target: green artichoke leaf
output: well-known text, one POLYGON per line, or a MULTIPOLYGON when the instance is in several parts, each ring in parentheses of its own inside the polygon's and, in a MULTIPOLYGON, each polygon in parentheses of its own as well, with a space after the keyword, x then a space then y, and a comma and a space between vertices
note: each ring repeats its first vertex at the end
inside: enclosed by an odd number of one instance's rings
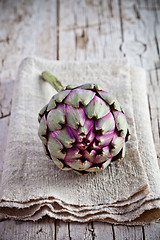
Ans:
POLYGON ((114 148, 118 148, 123 146, 123 144, 125 141, 125 139, 124 138, 119 136, 115 134, 111 143, 114 148))
POLYGON ((69 90, 64 90, 60 92, 55 95, 54 96, 54 100, 59 103, 60 103, 68 96, 71 91, 69 90))
POLYGON ((110 108, 102 99, 97 96, 95 96, 90 102, 84 109, 85 109, 85 112, 89 119, 94 118, 92 117, 96 117, 98 119, 103 117, 108 113, 110 112, 110 108))
POLYGON ((44 151, 45 155, 50 159, 51 159, 51 157, 46 145, 42 144, 44 151))
POLYGON ((67 131, 67 128, 63 128, 63 129, 54 132, 57 137, 58 140, 62 143, 64 147, 69 148, 71 148, 73 143, 75 142, 75 138, 67 131))
POLYGON ((95 126, 96 130, 101 130, 103 134, 107 133, 109 131, 113 131, 115 128, 115 121, 113 116, 111 112, 108 113, 108 114, 103 117, 99 119, 95 122, 95 126))
POLYGON ((113 114, 115 119, 115 123, 117 128, 120 133, 120 136, 125 137, 126 137, 127 132, 128 130, 128 126, 125 115, 121 112, 119 111, 113 111, 113 114))
POLYGON ((91 83, 87 83, 89 84, 85 84, 78 87, 80 89, 86 89, 90 90, 88 89, 92 90, 96 89, 97 91, 102 89, 100 88, 101 87, 96 84, 92 83, 91 83))
POLYGON ((65 100, 65 103, 74 107, 79 108, 80 103, 81 103, 85 106, 94 98, 95 94, 93 91, 82 89, 75 89, 73 90, 72 90, 65 100))
POLYGON ((98 91, 99 94, 105 102, 107 102, 110 106, 113 105, 113 107, 115 110, 122 111, 122 106, 121 105, 115 97, 109 93, 104 91, 98 91))
POLYGON ((60 103, 67 97, 70 92, 70 90, 64 90, 62 91, 61 91, 52 97, 48 105, 47 110, 48 112, 56 107, 58 105, 55 103, 60 103))
POLYGON ((56 102, 54 98, 52 97, 48 104, 47 111, 48 112, 56 107, 56 102))
POLYGON ((119 136, 115 134, 113 139, 111 143, 111 144, 113 147, 110 152, 112 157, 116 156, 121 150, 123 147, 125 143, 125 139, 123 137, 119 137, 119 136))
POLYGON ((80 109, 76 108, 75 108, 69 105, 66 105, 66 111, 65 109, 66 115, 66 117, 68 126, 75 128, 73 129, 78 129, 78 126, 84 126, 85 121, 86 119, 83 109, 79 108, 80 109))
POLYGON ((96 166, 92 167, 91 166, 88 170, 87 168, 87 172, 97 172, 102 170, 100 167, 96 166))
POLYGON ((77 159, 74 159, 66 160, 65 163, 72 168, 76 170, 81 170, 79 171, 86 170, 91 167, 92 163, 86 160, 83 162, 79 159, 75 158, 77 159))
POLYGON ((39 113, 38 118, 39 124, 40 122, 40 121, 45 112, 47 108, 48 104, 46 105, 41 109, 39 113))
POLYGON ((62 154, 62 149, 64 148, 63 146, 58 139, 56 139, 54 135, 52 134, 54 133, 49 133, 48 139, 48 143, 47 145, 50 153, 52 157, 53 156, 60 159, 64 159, 65 158, 65 154, 63 152, 62 154))
POLYGON ((46 146, 47 142, 47 137, 46 139, 47 131, 47 122, 45 116, 43 116, 40 122, 39 129, 38 130, 38 134, 44 145, 45 144, 46 146))
POLYGON ((64 164, 58 159, 52 156, 51 156, 53 161, 57 167, 61 168, 60 169, 68 171, 72 169, 69 167, 64 166, 64 164))
POLYGON ((73 84, 70 84, 66 86, 66 90, 72 90, 78 88, 78 86, 73 84))
POLYGON ((62 129, 62 128, 61 124, 65 124, 65 106, 63 105, 59 105, 57 108, 53 109, 49 112, 47 117, 48 129, 49 131, 53 131, 57 130, 62 129))

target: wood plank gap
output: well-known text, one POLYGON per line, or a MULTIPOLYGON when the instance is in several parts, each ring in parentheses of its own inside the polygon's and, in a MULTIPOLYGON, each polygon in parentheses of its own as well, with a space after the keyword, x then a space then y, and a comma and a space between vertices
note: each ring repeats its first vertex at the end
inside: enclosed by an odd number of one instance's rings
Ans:
POLYGON ((92 240, 95 240, 95 234, 94 223, 92 221, 91 224, 92 229, 90 229, 92 236, 92 240))
POLYGON ((152 121, 152 116, 150 103, 149 96, 149 94, 147 94, 148 102, 148 104, 150 116, 151 123, 152 121))
POLYGON ((154 30, 155 42, 158 55, 160 58, 160 51, 159 46, 157 33, 156 29, 156 25, 160 24, 159 23, 157 10, 156 8, 154 12, 155 16, 155 21, 154 30))
POLYGON ((112 223, 112 227, 113 239, 113 240, 117 239, 115 237, 115 233, 114 226, 112 223))
POLYGON ((56 30, 57 38, 57 52, 56 59, 59 60, 59 22, 60 18, 59 20, 60 14, 60 4, 59 0, 56 0, 56 22, 57 32, 56 30))
POLYGON ((108 0, 108 8, 111 14, 112 19, 114 17, 113 12, 112 0, 108 0))
POLYGON ((159 134, 159 139, 160 137, 160 122, 158 116, 157 119, 158 126, 159 134))
POLYGON ((0 116, 0 119, 2 119, 11 115, 11 113, 8 114, 0 116))
POLYGON ((70 223, 68 221, 68 232, 69 240, 72 240, 70 230, 70 223))
POLYGON ((123 45, 124 39, 124 33, 123 26, 122 13, 122 4, 121 0, 118 0, 119 10, 120 26, 121 30, 122 43, 123 45))
POLYGON ((156 30, 155 33, 155 42, 158 55, 160 58, 160 51, 158 43, 157 35, 156 34, 156 30))
POLYGON ((156 76, 157 84, 159 87, 159 82, 158 69, 160 68, 156 68, 156 64, 155 66, 155 70, 156 76))
POLYGON ((58 239, 57 238, 56 228, 57 224, 56 220, 55 218, 54 225, 54 236, 53 233, 53 228, 52 230, 52 234, 54 238, 54 240, 58 239))
POLYGON ((145 233, 144 226, 142 226, 142 239, 145 240, 145 233))
MULTIPOLYGON (((88 36, 88 32, 87 29, 90 27, 88 21, 88 17, 86 13, 85 15, 85 26, 87 34, 88 36)), ((84 60, 87 60, 87 45, 85 48, 84 60)), ((84 10, 87 12, 87 9, 84 10)))
POLYGON ((77 25, 77 17, 75 7, 74 8, 74 25, 73 29, 75 38, 75 52, 74 59, 76 62, 77 50, 78 45, 77 42, 77 37, 76 33, 77 25))

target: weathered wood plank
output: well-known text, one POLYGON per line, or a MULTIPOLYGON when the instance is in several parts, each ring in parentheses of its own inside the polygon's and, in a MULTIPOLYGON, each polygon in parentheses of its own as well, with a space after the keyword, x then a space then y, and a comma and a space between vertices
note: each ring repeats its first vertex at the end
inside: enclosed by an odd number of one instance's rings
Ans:
POLYGON ((57 11, 59 11, 59 22, 58 20, 59 26, 59 46, 58 44, 59 58, 61 60, 67 60, 65 61, 74 60, 75 58, 75 53, 76 45, 74 29, 73 27, 75 23, 74 14, 74 5, 72 0, 66 0, 68 1, 63 0, 57 1, 59 2, 57 11))
POLYGON ((107 223, 99 222, 95 222, 93 223, 94 233, 94 240, 105 240, 107 239, 112 240, 112 239, 114 240, 114 230, 112 225, 107 223))
POLYGON ((53 240, 55 235, 53 226, 54 222, 54 220, 50 220, 46 219, 46 220, 36 222, 26 221, 27 222, 20 221, 16 221, 8 220, 1 222, 0 223, 0 239, 3 240, 11 240, 15 239, 20 240, 53 240))
POLYGON ((36 0, 32 1, 33 0, 24 1, 26 0, 16 1, 8 0, 4 0, 0 2, 0 8, 1 12, 0 17, 0 54, 1 58, 0 65, 0 70, 2 73, 0 81, 5 81, 14 80, 15 78, 18 66, 23 58, 34 55, 51 59, 55 59, 56 55, 56 48, 57 42, 56 31, 57 33, 56 24, 57 24, 56 17, 56 0, 40 1, 36 0))
POLYGON ((149 74, 149 80, 150 80, 148 84, 148 99, 151 121, 153 136, 154 141, 157 154, 157 155, 159 159, 159 166, 160 164, 160 89, 159 85, 160 77, 159 75, 158 77, 157 70, 151 70, 149 74))
POLYGON ((11 79, 15 79, 15 70, 18 66, 21 60, 28 54, 33 54, 34 50, 34 43, 35 31, 33 31, 34 18, 34 14, 31 13, 35 11, 34 10, 32 0, 27 1, 15 1, 7 0, 5 1, 1 1, 1 9, 0 7, 2 13, 0 19, 0 27, 1 31, 0 38, 1 63, 1 65, 3 72, 1 81, 5 81, 11 79), (33 9, 31 12, 31 8, 33 9))
MULTIPOLYGON (((122 10, 121 18, 123 34, 123 41, 122 50, 127 57, 131 63, 142 66, 147 70, 155 69, 155 63, 157 62, 158 58, 157 48, 155 34, 155 30, 159 24, 157 18, 155 14, 156 4, 155 6, 155 1, 147 1, 152 3, 152 8, 144 8, 140 6, 146 1, 139 1, 135 2, 134 0, 128 1, 124 0, 122 1, 120 0, 120 5, 122 10)), ((157 8, 157 16, 159 12, 157 8)))
POLYGON ((144 228, 144 232, 145 240, 160 240, 160 223, 154 223, 150 225, 145 225, 144 228))
POLYGON ((93 223, 87 223, 89 224, 83 223, 85 224, 70 223, 69 225, 70 235, 70 239, 75 240, 79 239, 80 240, 93 240, 94 238, 94 230, 92 224, 93 223))
POLYGON ((0 83, 0 119, 10 115, 11 111, 12 96, 14 83, 13 81, 9 82, 0 83))
POLYGON ((55 236, 55 240, 70 240, 69 224, 69 223, 58 220, 56 220, 56 229, 55 236))
POLYGON ((138 226, 134 227, 130 226, 124 226, 118 225, 120 226, 115 226, 113 227, 114 231, 114 235, 116 240, 120 240, 124 239, 131 240, 144 240, 143 235, 142 227, 138 226))
POLYGON ((55 235, 57 240, 71 240, 69 239, 76 240, 90 240, 94 239, 95 233, 94 234, 94 229, 92 223, 82 224, 84 223, 69 223, 57 220, 56 221, 56 233, 55 235))
POLYGON ((35 31, 34 43, 35 47, 35 52, 33 53, 28 53, 27 51, 27 55, 30 54, 34 54, 37 56, 49 59, 56 59, 57 55, 57 31, 58 33, 57 24, 57 4, 56 0, 52 0, 44 1, 35 0, 31 2, 35 3, 34 4, 35 12, 35 17, 34 24, 36 24, 36 25, 33 30, 35 31))
POLYGON ((1 180, 1 176, 3 168, 3 164, 5 152, 7 141, 8 128, 9 124, 9 117, 9 116, 2 119, 0 119, 0 133, 1 131, 0 136, 0 182, 1 180))

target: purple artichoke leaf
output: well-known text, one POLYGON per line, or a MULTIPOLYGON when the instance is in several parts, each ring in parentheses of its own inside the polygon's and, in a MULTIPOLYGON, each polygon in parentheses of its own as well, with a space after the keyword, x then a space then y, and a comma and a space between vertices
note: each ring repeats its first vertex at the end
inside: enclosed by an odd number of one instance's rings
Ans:
POLYGON ((95 132, 92 127, 91 129, 87 135, 85 141, 85 142, 87 146, 92 143, 95 138, 95 132))
POLYGON ((110 144, 115 135, 115 132, 114 131, 110 131, 105 134, 104 135, 96 136, 96 138, 98 141, 98 146, 103 147, 101 146, 106 146, 110 144))
POLYGON ((95 150, 91 150, 89 153, 87 150, 84 150, 83 155, 83 157, 93 163, 95 159, 96 155, 97 152, 95 150))
POLYGON ((80 126, 78 129, 78 134, 81 136, 86 137, 88 133, 89 133, 92 128, 93 130, 94 125, 94 121, 92 120, 86 119, 84 125, 85 126, 80 126))
POLYGON ((68 160, 73 158, 73 159, 77 158, 81 158, 82 156, 80 153, 80 149, 76 147, 74 147, 72 148, 67 150, 65 158, 65 160, 68 159, 68 160))

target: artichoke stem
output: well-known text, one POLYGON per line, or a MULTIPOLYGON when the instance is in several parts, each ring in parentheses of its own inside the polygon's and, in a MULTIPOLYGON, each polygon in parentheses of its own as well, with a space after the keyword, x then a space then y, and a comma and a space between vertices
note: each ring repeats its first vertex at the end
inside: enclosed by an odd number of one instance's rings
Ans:
POLYGON ((64 89, 64 87, 58 79, 53 75, 49 72, 47 71, 42 72, 42 75, 41 75, 43 79, 51 84, 57 92, 59 92, 64 89))

